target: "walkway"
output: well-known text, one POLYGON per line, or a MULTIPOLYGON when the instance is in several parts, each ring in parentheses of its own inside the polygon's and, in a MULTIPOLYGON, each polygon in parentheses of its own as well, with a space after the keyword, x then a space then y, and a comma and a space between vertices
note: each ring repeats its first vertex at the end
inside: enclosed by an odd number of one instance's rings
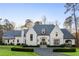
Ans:
POLYGON ((38 53, 40 56, 68 56, 64 54, 59 52, 53 52, 53 48, 34 48, 34 52, 38 53))

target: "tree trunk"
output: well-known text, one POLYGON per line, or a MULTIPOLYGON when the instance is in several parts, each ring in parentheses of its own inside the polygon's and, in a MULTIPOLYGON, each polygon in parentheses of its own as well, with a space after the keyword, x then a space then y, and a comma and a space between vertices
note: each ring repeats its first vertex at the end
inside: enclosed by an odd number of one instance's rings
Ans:
POLYGON ((77 33, 77 22, 75 12, 75 6, 73 4, 73 12, 75 24, 75 28, 76 34, 75 33, 76 38, 75 39, 76 47, 79 47, 79 43, 77 33))

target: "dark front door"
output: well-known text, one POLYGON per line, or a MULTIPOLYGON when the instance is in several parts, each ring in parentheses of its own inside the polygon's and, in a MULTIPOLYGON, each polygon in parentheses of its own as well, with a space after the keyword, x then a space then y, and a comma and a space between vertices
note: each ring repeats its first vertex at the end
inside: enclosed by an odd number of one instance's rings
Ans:
POLYGON ((40 43, 40 47, 46 47, 46 43, 45 39, 42 39, 40 43))

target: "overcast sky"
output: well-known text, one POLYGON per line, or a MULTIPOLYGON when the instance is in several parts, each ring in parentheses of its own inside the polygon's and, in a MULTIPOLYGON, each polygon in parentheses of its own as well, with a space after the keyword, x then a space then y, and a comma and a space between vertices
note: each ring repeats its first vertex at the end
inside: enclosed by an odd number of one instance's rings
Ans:
POLYGON ((65 10, 64 4, 60 3, 60 4, 51 3, 53 4, 48 3, 50 4, 32 4, 34 3, 30 4, 25 3, 27 4, 20 3, 14 4, 9 3, 11 4, 0 4, 0 16, 2 19, 6 19, 5 18, 9 20, 10 21, 14 21, 15 22, 17 27, 23 24, 24 24, 25 20, 27 19, 31 19, 32 21, 41 20, 42 20, 42 17, 45 16, 46 16, 47 22, 48 23, 56 23, 54 22, 58 21, 58 24, 61 26, 59 27, 63 27, 63 23, 65 19, 68 15, 69 14, 64 14, 65 10))

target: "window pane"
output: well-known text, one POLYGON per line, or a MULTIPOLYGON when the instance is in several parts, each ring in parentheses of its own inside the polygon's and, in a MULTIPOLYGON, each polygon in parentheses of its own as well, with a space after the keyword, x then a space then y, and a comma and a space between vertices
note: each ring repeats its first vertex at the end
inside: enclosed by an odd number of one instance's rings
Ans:
POLYGON ((60 41, 59 39, 54 39, 54 43, 55 45, 59 45, 60 41))
POLYGON ((33 39, 33 34, 30 34, 30 41, 34 40, 33 39))
POLYGON ((19 42, 19 40, 16 41, 19 42))

